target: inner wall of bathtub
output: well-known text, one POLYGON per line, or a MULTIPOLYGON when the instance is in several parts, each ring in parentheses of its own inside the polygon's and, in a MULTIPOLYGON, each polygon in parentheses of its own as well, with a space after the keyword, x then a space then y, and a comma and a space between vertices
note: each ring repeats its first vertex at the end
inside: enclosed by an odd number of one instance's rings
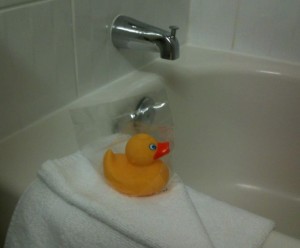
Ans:
POLYGON ((168 92, 175 125, 175 138, 176 150, 174 154, 174 167, 185 182, 198 190, 253 212, 275 220, 279 231, 300 238, 300 185, 299 181, 300 171, 300 107, 300 80, 296 78, 260 73, 227 71, 200 73, 196 70, 182 67, 165 76, 168 92))

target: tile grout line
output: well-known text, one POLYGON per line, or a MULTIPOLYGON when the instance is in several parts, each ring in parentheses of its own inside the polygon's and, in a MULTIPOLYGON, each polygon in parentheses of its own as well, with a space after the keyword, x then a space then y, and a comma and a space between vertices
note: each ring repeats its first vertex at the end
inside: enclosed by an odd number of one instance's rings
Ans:
POLYGON ((186 42, 189 42, 191 40, 192 26, 191 28, 192 22, 192 14, 193 0, 190 0, 189 3, 188 19, 187 24, 188 22, 187 29, 186 38, 186 42))
POLYGON ((238 0, 237 3, 236 11, 234 21, 234 26, 232 39, 231 46, 231 50, 233 51, 235 46, 236 38, 236 34, 238 21, 239 15, 240 10, 241 0, 238 0))
POLYGON ((72 20, 72 30, 73 48, 74 59, 75 79, 75 86, 77 99, 80 96, 79 91, 79 82, 78 65, 78 56, 76 46, 77 48, 76 37, 76 29, 75 6, 74 0, 70 0, 71 4, 72 20))

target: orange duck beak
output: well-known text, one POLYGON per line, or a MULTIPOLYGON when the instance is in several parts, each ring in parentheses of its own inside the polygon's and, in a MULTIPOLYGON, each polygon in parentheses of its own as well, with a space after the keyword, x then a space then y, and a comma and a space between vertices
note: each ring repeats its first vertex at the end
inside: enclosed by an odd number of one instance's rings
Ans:
POLYGON ((161 143, 157 143, 157 150, 154 156, 154 159, 157 159, 169 153, 170 151, 170 143, 168 142, 165 142, 161 143))

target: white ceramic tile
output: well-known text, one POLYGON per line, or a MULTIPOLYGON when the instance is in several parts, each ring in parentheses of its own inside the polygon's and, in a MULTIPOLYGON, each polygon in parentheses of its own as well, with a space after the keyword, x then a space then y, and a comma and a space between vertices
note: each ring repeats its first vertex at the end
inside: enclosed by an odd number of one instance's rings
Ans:
POLYGON ((238 16, 234 50, 254 54, 268 53, 272 39, 270 36, 270 30, 272 27, 272 20, 270 15, 266 8, 268 8, 268 6, 264 4, 264 1, 258 0, 249 1, 241 0, 240 6, 240 10, 238 16))
POLYGON ((294 31, 293 36, 289 44, 289 57, 292 61, 296 61, 296 62, 300 63, 300 46, 299 48, 300 40, 300 21, 297 21, 298 24, 294 31))
POLYGON ((14 74, 13 65, 13 59, 9 51, 6 46, 7 42, 7 37, 5 17, 6 16, 0 15, 0 76, 0 135, 0 140, 8 134, 13 132, 21 127, 18 116, 17 112, 16 93, 16 86, 13 81, 12 78, 14 74))
MULTIPOLYGON (((32 42, 28 50, 32 50, 32 65, 33 71, 26 83, 21 85, 20 100, 22 103, 21 119, 24 126, 44 115, 58 108, 76 98, 76 88, 74 60, 71 21, 71 10, 69 0, 58 1, 58 0, 29 8, 30 14, 32 42)), ((24 28, 24 26, 19 27, 24 28)))
POLYGON ((61 90, 57 94, 57 99, 60 104, 64 104, 77 97, 78 95, 76 84, 76 73, 74 51, 73 29, 72 14, 72 10, 71 0, 56 0, 53 4, 53 18, 52 16, 54 35, 53 39, 54 45, 55 59, 56 69, 55 67, 57 88, 61 90))
POLYGON ((295 53, 292 48, 296 38, 295 33, 299 30, 300 22, 300 2, 296 0, 283 1, 277 0, 255 0, 249 1, 245 0, 241 0, 240 7, 240 11, 238 17, 235 44, 234 50, 254 54, 261 56, 271 56, 271 57, 288 59, 293 57, 295 53))
POLYGON ((233 39, 235 24, 236 13, 238 9, 238 0, 192 0, 191 4, 190 13, 190 17, 189 42, 206 47, 221 49, 231 49, 233 39))
POLYGON ((299 46, 300 40, 300 2, 296 0, 283 1, 277 0, 227 0, 223 1, 219 0, 192 0, 190 12, 190 27, 188 35, 188 42, 205 47, 209 47, 218 49, 233 50, 254 55, 270 57, 292 61, 300 62, 300 50, 299 46))
POLYGON ((78 84, 79 94, 83 95, 102 85, 108 81, 107 55, 107 51, 105 47, 107 36, 107 17, 111 11, 110 12, 109 0, 96 1, 98 0, 74 0, 75 14, 75 31, 76 47, 78 70, 78 84))
MULTIPOLYGON (((20 116, 23 110, 24 102, 19 97, 24 85, 34 81, 33 69, 32 44, 30 16, 27 8, 22 11, 5 12, 2 16, 2 20, 5 26, 6 32, 6 42, 2 45, 1 49, 5 50, 9 56, 8 60, 10 65, 8 70, 4 71, 3 75, 5 79, 2 83, 4 91, 10 89, 11 92, 6 96, 9 98, 11 97, 15 103, 13 108, 7 107, 17 116, 16 123, 13 123, 14 130, 5 130, 4 133, 8 133, 12 131, 16 131, 16 126, 17 122, 21 128, 22 124, 20 116)), ((9 123, 10 120, 4 119, 4 123, 9 123)))
MULTIPOLYGON (((13 113, 17 116, 14 121, 17 125, 10 125, 15 127, 8 129, 2 132, 7 135, 16 130, 29 124, 50 112, 75 99, 77 95, 76 91, 73 40, 72 39, 71 13, 70 0, 57 0, 46 2, 42 4, 26 6, 8 11, 3 12, 1 16, 1 21, 5 26, 6 38, 5 43, 1 43, 1 51, 5 51, 6 55, 9 58, 4 66, 9 69, 1 73, 5 80, 1 84, 5 90, 3 92, 9 91, 8 100, 10 96, 17 105, 13 113)), ((5 119, 6 127, 11 121, 5 119)), ((1 115, 6 111, 1 110, 1 115)))
MULTIPOLYGON (((53 14, 53 4, 42 5, 37 8, 29 8, 29 22, 27 26, 29 28, 28 32, 30 36, 32 46, 29 44, 25 46, 29 48, 29 54, 24 58, 28 59, 28 67, 32 70, 25 83, 20 84, 19 101, 23 103, 20 107, 21 111, 20 115, 24 126, 43 115, 44 111, 49 112, 49 105, 56 101, 55 91, 56 81, 56 74, 55 57, 56 55, 54 51, 54 34, 52 18, 53 14)), ((23 29, 24 25, 18 25, 18 27, 23 29)))
POLYGON ((296 61, 300 62, 300 46, 299 48, 300 40, 299 36, 300 32, 300 2, 297 0, 290 0, 282 4, 282 1, 277 0, 273 4, 276 9, 274 12, 275 26, 274 24, 273 37, 272 42, 270 50, 270 56, 287 60, 296 61))

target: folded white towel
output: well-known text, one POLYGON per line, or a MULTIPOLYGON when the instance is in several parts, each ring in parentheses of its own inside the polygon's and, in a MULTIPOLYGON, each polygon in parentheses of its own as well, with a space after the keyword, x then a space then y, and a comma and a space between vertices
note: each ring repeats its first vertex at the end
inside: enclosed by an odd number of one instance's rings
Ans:
POLYGON ((38 178, 24 194, 19 202, 12 219, 5 244, 5 248, 14 247, 115 247, 197 247, 210 248, 259 247, 273 227, 273 222, 211 198, 184 186, 176 176, 172 180, 168 190, 152 197, 135 198, 120 194, 108 186, 95 170, 88 160, 79 153, 77 153, 59 160, 48 161, 42 165, 38 178))

